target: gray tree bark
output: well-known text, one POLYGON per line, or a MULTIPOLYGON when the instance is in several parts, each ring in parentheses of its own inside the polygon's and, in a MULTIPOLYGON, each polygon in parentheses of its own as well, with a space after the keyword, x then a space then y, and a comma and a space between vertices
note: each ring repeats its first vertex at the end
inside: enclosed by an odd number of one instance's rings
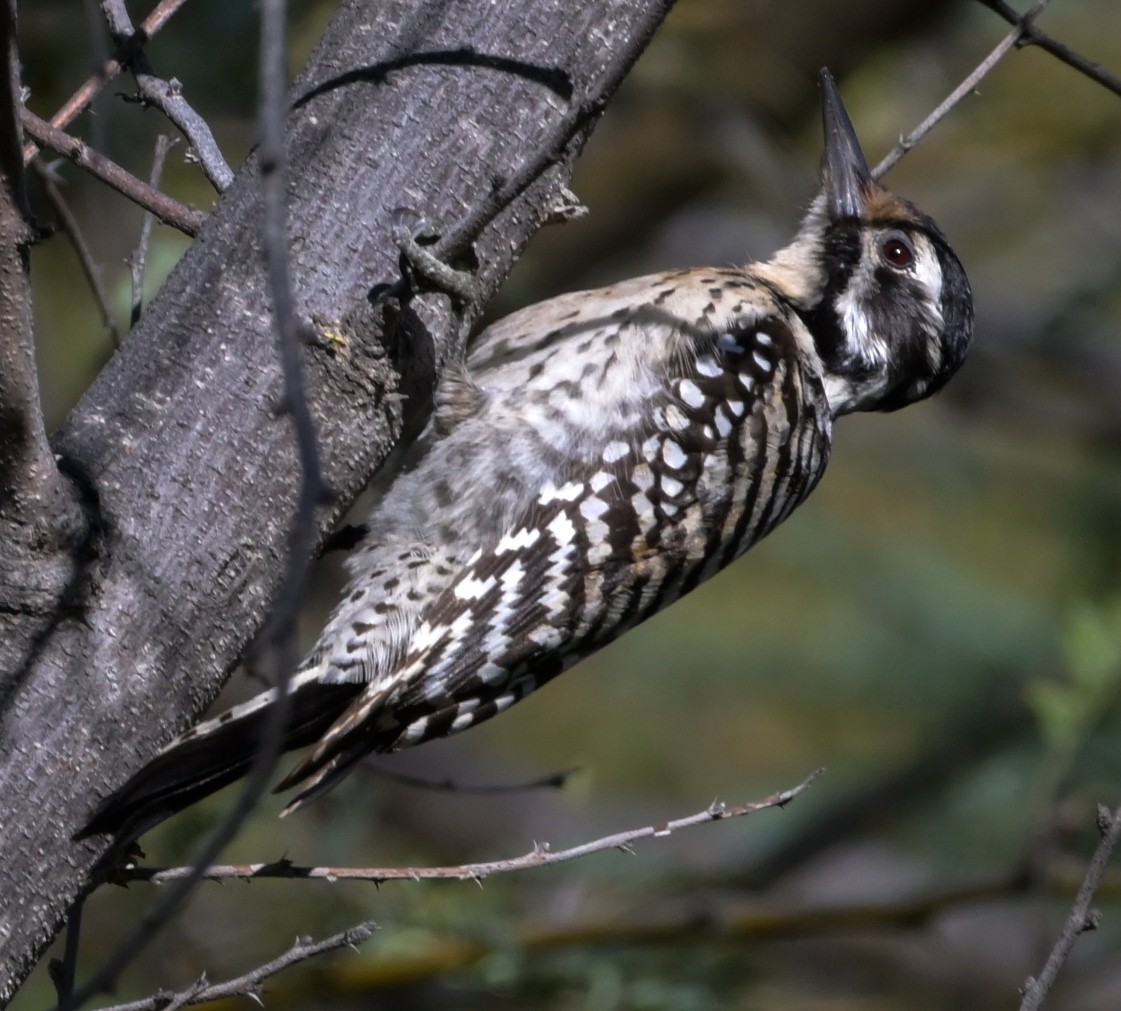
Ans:
MULTIPOLYGON (((18 496, 31 486, 18 467, 7 469, 0 516, 0 655, 0 1006, 14 993, 54 934, 108 841, 70 842, 96 803, 150 757, 208 703, 266 620, 282 571, 299 478, 290 421, 278 408, 281 383, 258 242, 261 209, 252 159, 218 204, 199 236, 142 320, 51 442, 59 467, 35 475, 40 496, 18 496), (28 537, 37 524, 7 522, 17 497, 53 536, 28 537)), ((417 296, 393 328, 367 296, 401 277, 389 220, 394 207, 412 207, 437 226, 451 227, 536 156, 575 102, 609 96, 673 0, 478 0, 346 0, 295 89, 288 123, 290 239, 294 293, 302 316, 346 333, 346 347, 310 344, 303 350, 309 401, 318 423, 325 478, 337 496, 317 516, 321 534, 330 529, 402 435, 422 422, 433 385, 462 322, 446 295, 417 296)), ((484 229, 475 245, 483 294, 494 291, 531 234, 550 216, 587 124, 549 167, 484 229)), ((0 226, 0 281, 17 242, 0 226)))

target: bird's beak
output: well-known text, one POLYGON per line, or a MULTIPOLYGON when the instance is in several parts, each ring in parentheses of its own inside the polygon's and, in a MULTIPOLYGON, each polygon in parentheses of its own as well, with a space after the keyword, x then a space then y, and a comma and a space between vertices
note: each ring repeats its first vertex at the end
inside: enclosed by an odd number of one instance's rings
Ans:
POLYGON ((825 147, 824 159, 825 181, 830 216, 835 221, 847 218, 862 218, 864 209, 864 189, 872 183, 872 177, 852 124, 830 72, 823 68, 820 73, 825 147))

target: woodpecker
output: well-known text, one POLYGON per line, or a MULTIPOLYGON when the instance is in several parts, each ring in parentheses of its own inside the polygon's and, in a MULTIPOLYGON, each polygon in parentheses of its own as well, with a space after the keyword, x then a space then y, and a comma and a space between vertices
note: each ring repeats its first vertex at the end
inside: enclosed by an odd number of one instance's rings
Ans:
MULTIPOLYGON (((768 261, 737 267, 676 270, 558 297, 515 313, 482 331, 440 383, 432 418, 369 516, 369 533, 348 561, 350 583, 313 650, 292 678, 285 748, 311 748, 276 789, 300 788, 285 814, 332 787, 369 753, 393 751, 464 730, 507 709, 558 674, 665 607, 726 566, 790 515, 816 485, 828 460, 834 418, 858 410, 891 411, 929 396, 960 367, 972 339, 972 298, 966 274, 943 234, 927 215, 874 182, 832 78, 821 72, 825 142, 822 185, 793 241, 768 261)), ((98 808, 82 832, 135 835, 248 771, 276 695, 273 689, 185 733, 98 808)))

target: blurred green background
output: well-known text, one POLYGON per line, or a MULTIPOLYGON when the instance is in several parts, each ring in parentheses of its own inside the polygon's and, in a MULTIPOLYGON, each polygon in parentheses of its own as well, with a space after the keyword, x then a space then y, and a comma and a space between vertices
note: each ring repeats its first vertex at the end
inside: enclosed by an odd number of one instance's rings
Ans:
MULTIPOLYGON (((727 573, 502 717, 461 737, 378 762, 383 769, 472 784, 509 784, 577 766, 563 790, 483 794, 424 791, 363 769, 323 801, 280 823, 269 797, 229 858, 365 865, 422 864, 514 856, 545 840, 557 847, 793 786, 819 765, 829 772, 792 805, 551 869, 469 883, 362 885, 280 882, 205 887, 122 980, 119 999, 236 975, 280 953, 296 934, 324 935, 370 916, 383 928, 365 946, 292 970, 268 983, 267 1007, 788 1010, 1015 1008, 1018 986, 1043 963, 1094 843, 1094 804, 1121 802, 1118 693, 1121 641, 1121 100, 1036 48, 1015 52, 885 180, 937 218, 971 275, 977 306, 976 347, 961 375, 936 399, 895 415, 846 417, 838 426, 829 474, 796 516, 727 573), (975 884, 986 894, 907 919, 912 900, 975 884), (880 904, 830 929, 823 910, 880 904), (632 928, 665 925, 657 943, 632 928)), ((572 185, 592 214, 538 235, 493 308, 496 315, 552 294, 680 265, 733 263, 768 255, 790 236, 815 186, 820 147, 815 70, 831 65, 872 163, 916 125, 998 41, 1008 27, 978 2, 682 0, 613 103, 588 147, 572 185)), ((157 72, 178 79, 236 167, 253 141, 255 15, 249 5, 193 0, 148 47, 157 72)), ((52 425, 61 420, 114 348, 64 239, 56 236, 32 254, 43 392, 52 425)), ((21 45, 32 109, 47 117, 107 52, 95 13, 75 0, 35 0, 21 9, 21 45)), ((55 173, 91 244, 120 320, 128 315, 128 257, 139 236, 140 212, 65 164, 55 173)), ((1105 927, 1083 938, 1047 1008, 1078 1011, 1121 1006, 1121 910, 1114 878, 1099 895, 1105 927)), ((121 100, 131 83, 122 77, 73 130, 143 177, 162 117, 121 100)), ((1055 0, 1040 25, 1078 51, 1121 74, 1121 14, 1115 0, 1055 0)), ((104 888, 87 905, 80 972, 89 972, 154 896, 152 887, 104 888)), ((145 837, 152 863, 181 863, 231 799, 227 792, 145 837)), ((313 45, 333 6, 308 0, 292 4, 294 71, 313 45)), ((205 209, 214 196, 178 146, 170 156, 165 188, 205 209)), ((149 283, 153 291, 183 251, 184 239, 163 227, 154 236, 149 283)), ((310 638, 332 603, 339 572, 324 564, 305 621, 310 638)), ((42 970, 12 1007, 39 1008, 52 1001, 42 970)))

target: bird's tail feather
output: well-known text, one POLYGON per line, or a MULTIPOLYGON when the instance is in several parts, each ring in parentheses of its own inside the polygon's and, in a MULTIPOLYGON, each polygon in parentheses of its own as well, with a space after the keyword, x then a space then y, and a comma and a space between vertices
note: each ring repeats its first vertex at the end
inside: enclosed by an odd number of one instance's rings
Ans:
MULTIPOLYGON (((98 806, 75 839, 106 833, 133 840, 161 821, 248 773, 257 754, 262 733, 272 711, 271 690, 183 735, 98 806)), ((281 749, 285 751, 309 745, 318 739, 365 686, 358 684, 324 684, 316 678, 294 679, 290 714, 281 749)))

